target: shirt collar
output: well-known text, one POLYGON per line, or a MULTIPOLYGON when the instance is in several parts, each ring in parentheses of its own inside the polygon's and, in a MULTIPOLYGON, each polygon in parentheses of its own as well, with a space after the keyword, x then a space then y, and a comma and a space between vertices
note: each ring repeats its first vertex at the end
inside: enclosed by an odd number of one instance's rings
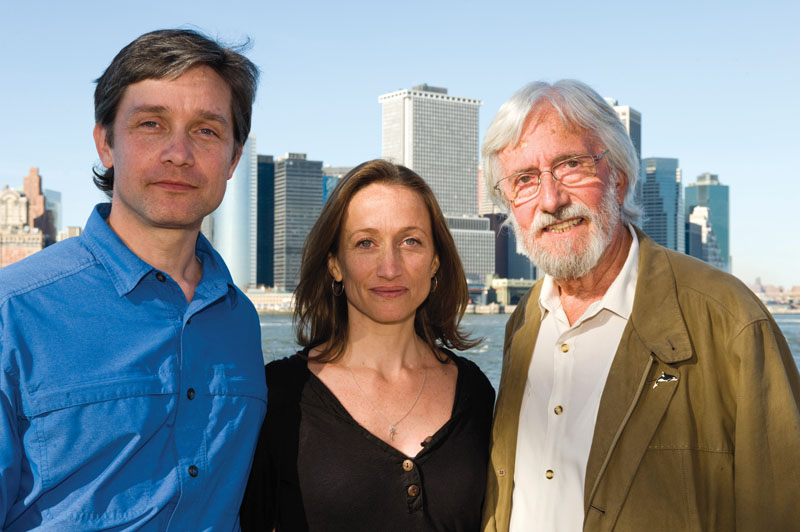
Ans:
MULTIPOLYGON (((80 237, 96 258, 104 266, 120 298, 133 290, 144 276, 155 269, 134 254, 122 241, 106 222, 111 210, 111 203, 102 203, 95 206, 80 237)), ((203 276, 195 292, 208 294, 234 286, 231 276, 222 259, 203 235, 199 233, 195 252, 203 266, 203 276)))
MULTIPOLYGON (((632 311, 638 274, 638 260, 639 248, 638 237, 630 225, 626 223, 626 227, 632 236, 632 241, 628 255, 621 270, 604 295, 601 300, 591 305, 584 315, 595 313, 601 309, 608 309, 623 318, 628 319, 632 311)), ((548 312, 555 312, 561 305, 558 295, 558 289, 552 276, 545 274, 538 302, 540 310, 540 320, 542 320, 548 312)))

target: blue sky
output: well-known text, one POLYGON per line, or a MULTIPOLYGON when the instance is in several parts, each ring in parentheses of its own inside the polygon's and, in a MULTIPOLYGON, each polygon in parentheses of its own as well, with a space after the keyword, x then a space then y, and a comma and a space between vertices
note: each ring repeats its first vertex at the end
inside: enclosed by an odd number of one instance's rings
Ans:
POLYGON ((31 166, 38 166, 46 187, 63 192, 64 224, 83 225, 93 204, 104 198, 91 184, 91 166, 98 161, 91 136, 93 83, 120 48, 140 34, 157 28, 190 26, 232 43, 251 38, 250 58, 262 69, 262 78, 252 124, 260 153, 277 155, 298 151, 332 166, 348 166, 380 156, 380 94, 422 83, 447 87, 452 95, 482 99, 480 126, 481 137, 500 105, 520 86, 535 79, 581 78, 600 92, 640 111, 643 117, 642 156, 678 157, 686 183, 709 170, 731 187, 731 249, 734 273, 750 284, 757 275, 766 283, 800 286, 800 242, 793 227, 800 209, 800 37, 796 26, 800 10, 798 1, 626 2, 455 1, 351 2, 235 2, 143 0, 117 5, 111 2, 4 2, 0 7, 0 91, 5 125, 0 142, 0 183, 18 187, 31 166))

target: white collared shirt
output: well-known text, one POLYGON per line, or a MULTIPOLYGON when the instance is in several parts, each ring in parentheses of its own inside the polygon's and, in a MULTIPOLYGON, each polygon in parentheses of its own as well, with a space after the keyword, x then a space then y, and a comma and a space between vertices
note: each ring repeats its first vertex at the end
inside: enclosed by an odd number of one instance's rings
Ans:
POLYGON ((603 297, 591 305, 571 327, 561 304, 553 277, 545 276, 540 296, 541 324, 529 370, 520 411, 514 479, 510 532, 546 531, 553 532, 582 531, 584 515, 584 490, 585 474, 601 397, 612 361, 632 310, 638 272, 638 238, 629 226, 633 239, 627 258, 620 272, 603 297))

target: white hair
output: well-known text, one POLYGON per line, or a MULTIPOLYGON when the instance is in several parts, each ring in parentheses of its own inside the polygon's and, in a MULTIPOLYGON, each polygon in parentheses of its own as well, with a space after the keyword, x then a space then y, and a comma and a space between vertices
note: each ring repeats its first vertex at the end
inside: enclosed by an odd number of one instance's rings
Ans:
POLYGON ((487 130, 482 147, 484 179, 495 202, 509 211, 508 202, 504 195, 494 189, 495 184, 503 177, 498 155, 507 146, 516 146, 522 135, 525 121, 540 103, 548 102, 557 112, 567 127, 575 127, 588 133, 608 151, 604 158, 612 173, 627 178, 626 192, 621 209, 621 217, 624 222, 636 224, 642 216, 642 208, 636 200, 635 191, 640 169, 640 164, 634 147, 628 134, 613 108, 589 86, 580 81, 567 79, 551 84, 544 82, 531 82, 520 89, 502 105, 487 130))

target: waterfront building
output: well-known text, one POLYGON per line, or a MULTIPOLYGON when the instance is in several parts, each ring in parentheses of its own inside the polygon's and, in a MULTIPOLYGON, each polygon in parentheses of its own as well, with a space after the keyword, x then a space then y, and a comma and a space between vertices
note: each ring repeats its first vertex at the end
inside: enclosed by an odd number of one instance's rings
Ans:
POLYGON ((351 171, 354 167, 340 167, 324 166, 322 170, 323 178, 323 205, 326 203, 341 179, 351 171))
POLYGON ((663 246, 676 251, 685 252, 685 215, 683 205, 683 195, 681 177, 681 172, 678 159, 674 158, 648 157, 642 161, 642 172, 644 179, 642 186, 642 202, 644 209, 644 216, 642 228, 654 241, 663 246))
MULTIPOLYGON (((634 146, 638 158, 641 162, 642 123, 642 116, 640 112, 633 108, 627 105, 620 105, 616 99, 612 98, 605 98, 606 102, 613 108, 629 135, 634 146)), ((635 195, 637 201, 640 205, 643 200, 643 187, 644 175, 642 170, 636 187, 635 195)))
POLYGON ((6 183, 0 191, 0 267, 6 266, 33 254, 56 241, 54 214, 48 207, 42 188, 42 180, 37 167, 30 167, 28 175, 23 177, 23 185, 22 190, 11 189, 6 183))
POLYGON ((298 284, 302 251, 305 239, 316 221, 321 210, 323 189, 322 182, 322 162, 308 160, 305 153, 288 153, 285 157, 275 159, 274 228, 274 286, 279 291, 293 291, 298 284))
POLYGON ((707 173, 698 175, 696 183, 687 183, 685 190, 685 208, 687 220, 696 206, 703 206, 708 208, 708 221, 713 230, 721 258, 721 269, 731 271, 731 260, 729 243, 730 239, 729 230, 730 226, 729 209, 729 187, 720 183, 718 175, 707 173))
POLYGON ((42 231, 44 239, 45 246, 55 243, 56 231, 52 212, 47 209, 46 200, 42 188, 42 177, 40 176, 38 167, 30 167, 28 175, 23 178, 23 192, 28 199, 28 225, 42 231))
POLYGON ((479 193, 478 158, 479 149, 478 112, 482 103, 479 99, 450 96, 447 89, 424 84, 382 95, 378 99, 382 106, 382 158, 403 165, 415 171, 430 185, 444 214, 455 241, 469 284, 485 283, 487 276, 494 273, 494 235, 489 226, 489 222, 479 216, 478 197, 479 193))
POLYGON ((422 84, 407 90, 401 90, 381 95, 378 99, 382 106, 382 157, 395 163, 403 165, 417 172, 431 187, 444 213, 452 215, 476 215, 478 211, 478 190, 476 186, 478 167, 478 111, 482 103, 479 99, 450 96, 447 89, 422 84))
POLYGON ((707 254, 705 246, 703 242, 703 230, 702 226, 695 223, 692 223, 687 220, 685 223, 685 254, 707 262, 707 254))
POLYGON ((698 205, 693 208, 689 216, 689 224, 698 226, 701 237, 702 247, 699 258, 720 269, 724 269, 726 266, 710 217, 710 208, 698 205))
POLYGON ((249 286, 256 284, 256 273, 257 205, 258 194, 256 136, 251 134, 244 145, 241 157, 232 177, 228 182, 225 195, 221 204, 210 216, 213 218, 210 232, 213 245, 223 258, 230 272, 234 282, 243 291, 249 286))
POLYGON ((489 220, 491 229, 495 236, 495 277, 499 278, 520 279, 536 279, 536 269, 528 258, 523 246, 517 240, 513 229, 507 221, 507 214, 495 213, 482 216, 489 220))
POLYGON ((62 225, 62 192, 49 189, 44 189, 43 193, 45 198, 45 207, 49 212, 50 210, 53 227, 56 233, 56 238, 62 225))
POLYGON ((257 236, 256 253, 256 286, 272 286, 274 282, 274 222, 275 218, 274 207, 274 196, 275 164, 272 155, 257 155, 257 179, 258 183, 257 200, 257 227, 256 232, 257 236))
POLYGON ((82 228, 79 226, 69 226, 64 229, 59 231, 57 235, 57 241, 62 241, 68 238, 79 236, 82 232, 82 228))
POLYGON ((477 285, 485 283, 495 270, 495 233, 491 230, 489 219, 477 216, 462 216, 458 217, 445 215, 445 218, 460 256, 468 283, 477 285))
POLYGON ((0 229, 4 229, 14 227, 22 227, 28 225, 28 198, 22 193, 16 190, 10 188, 5 184, 3 188, 0 192, 0 229))
POLYGON ((612 107, 625 127, 631 139, 637 153, 637 157, 641 160, 642 119, 641 113, 635 109, 627 105, 620 105, 616 99, 612 98, 605 98, 606 102, 612 107))

